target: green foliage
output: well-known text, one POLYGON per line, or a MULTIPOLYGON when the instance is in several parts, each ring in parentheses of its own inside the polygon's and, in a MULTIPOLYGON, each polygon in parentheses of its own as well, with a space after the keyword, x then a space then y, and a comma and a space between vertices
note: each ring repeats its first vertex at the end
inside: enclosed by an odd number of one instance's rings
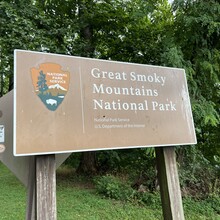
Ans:
POLYGON ((203 199, 208 197, 210 195, 220 195, 219 193, 220 183, 219 179, 220 175, 220 170, 218 166, 213 167, 212 162, 204 157, 203 153, 197 148, 193 147, 194 148, 188 148, 184 149, 180 148, 177 151, 177 160, 181 162, 181 164, 179 167, 180 182, 182 189, 183 196, 187 197, 188 196, 192 196, 195 198, 203 199))
POLYGON ((106 175, 108 176, 102 176, 98 178, 97 177, 95 181, 96 185, 96 188, 99 193, 107 197, 114 199, 122 200, 127 201, 133 198, 134 191, 131 187, 127 182, 128 181, 123 181, 120 179, 111 175, 106 175))
POLYGON ((122 169, 124 169, 121 167, 125 167, 123 165, 123 153, 122 155, 121 151, 109 150, 111 151, 103 151, 97 152, 97 159, 98 167, 101 167, 101 173, 111 172, 114 173, 118 172, 122 169))
MULTIPOLYGON (((220 25, 219 21, 220 7, 219 1, 210 1, 202 0, 198 1, 184 0, 175 0, 172 8, 175 10, 174 28, 174 32, 172 44, 176 45, 178 49, 176 52, 171 50, 171 53, 169 50, 164 54, 169 56, 164 58, 165 62, 173 64, 183 68, 186 70, 193 113, 195 123, 198 142, 198 147, 199 151, 196 151, 196 155, 200 150, 203 155, 203 161, 208 159, 213 169, 217 166, 219 167, 219 163, 214 158, 219 157, 219 151, 220 109, 220 59, 220 45, 218 40, 220 33, 220 25), (172 62, 172 57, 174 58, 172 62)), ((201 169, 203 169, 203 164, 200 160, 201 164, 201 169)))
POLYGON ((158 192, 154 193, 144 192, 136 192, 136 197, 138 198, 136 198, 139 203, 142 204, 153 207, 155 209, 161 209, 162 205, 159 193, 158 192))
POLYGON ((138 190, 132 189, 131 184, 128 180, 124 179, 114 176, 110 175, 106 175, 106 176, 97 177, 95 180, 96 189, 99 194, 104 195, 104 196, 109 198, 123 201, 127 201, 131 202, 135 204, 143 204, 149 206, 151 206, 158 209, 161 207, 160 197, 158 193, 149 193, 144 186, 141 186, 138 190))
POLYGON ((210 206, 214 211, 220 215, 220 200, 219 196, 213 195, 211 195, 204 201, 208 204, 205 206, 210 206))
POLYGON ((174 1, 178 6, 175 23, 176 28, 174 41, 181 47, 184 60, 191 64, 194 71, 193 78, 191 78, 195 83, 193 87, 197 90, 193 95, 192 98, 195 102, 202 100, 203 103, 197 103, 205 108, 204 101, 211 101, 210 104, 214 109, 209 108, 205 113, 205 116, 207 113, 212 115, 212 119, 210 120, 210 115, 204 122, 204 124, 211 124, 215 126, 219 123, 219 113, 217 105, 217 100, 219 100, 219 89, 217 85, 219 84, 220 56, 220 45, 217 40, 220 33, 219 30, 219 16, 216 16, 220 10, 220 4, 216 1, 187 1, 188 4, 183 5, 179 3, 182 1, 174 1), (213 13, 215 11, 217 14, 213 13))
POLYGON ((192 109, 194 113, 195 119, 195 120, 199 120, 200 122, 198 127, 203 128, 207 125, 216 126, 218 126, 220 117, 216 109, 215 108, 215 103, 211 101, 206 100, 205 98, 201 97, 199 100, 195 101, 194 102, 192 109))
POLYGON ((75 169, 79 166, 81 153, 72 153, 67 159, 64 163, 65 164, 69 166, 70 166, 75 169))
POLYGON ((149 191, 154 191, 156 187, 156 176, 155 157, 155 153, 154 148, 141 148, 139 149, 116 150, 106 151, 101 151, 97 153, 98 167, 100 167, 100 174, 104 174, 108 173, 122 175, 127 175, 129 180, 138 188, 142 183, 146 186, 149 191))
POLYGON ((202 200, 196 200, 191 197, 190 197, 183 199, 183 205, 185 210, 187 210, 186 215, 186 219, 212 219, 216 220, 220 218, 219 213, 220 215, 219 208, 219 198, 212 197, 202 200), (214 215, 212 214, 213 212, 217 214, 214 215))

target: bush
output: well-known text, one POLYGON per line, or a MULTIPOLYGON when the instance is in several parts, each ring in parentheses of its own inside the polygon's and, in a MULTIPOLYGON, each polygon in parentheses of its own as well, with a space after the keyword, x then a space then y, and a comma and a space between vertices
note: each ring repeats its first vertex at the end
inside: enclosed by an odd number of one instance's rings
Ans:
POLYGON ((219 196, 220 194, 219 185, 220 187, 219 171, 218 167, 214 167, 210 161, 206 159, 200 150, 196 147, 192 148, 178 148, 177 153, 177 160, 179 163, 179 168, 180 182, 183 192, 183 196, 192 196, 195 198, 202 199, 206 198, 210 195, 215 194, 219 196))
POLYGON ((134 193, 134 191, 129 184, 124 181, 123 181, 118 178, 111 175, 108 175, 104 176, 96 178, 95 182, 96 188, 98 192, 99 193, 107 197, 114 199, 127 201, 131 199, 134 193))
POLYGON ((211 206, 214 211, 220 215, 220 197, 219 197, 215 195, 210 195, 205 201, 211 206))
POLYGON ((142 193, 138 192, 137 191, 136 196, 138 199, 138 201, 148 206, 150 206, 156 209, 161 209, 162 204, 161 201, 159 193, 152 193, 146 192, 142 193))
POLYGON ((95 182, 96 188, 99 194, 106 196, 106 197, 118 200, 127 201, 134 203, 144 204, 150 206, 154 206, 152 207, 161 209, 161 202, 160 197, 158 193, 152 193, 144 191, 134 190, 128 182, 117 177, 110 175, 105 175, 107 176, 102 176, 95 179, 95 182))

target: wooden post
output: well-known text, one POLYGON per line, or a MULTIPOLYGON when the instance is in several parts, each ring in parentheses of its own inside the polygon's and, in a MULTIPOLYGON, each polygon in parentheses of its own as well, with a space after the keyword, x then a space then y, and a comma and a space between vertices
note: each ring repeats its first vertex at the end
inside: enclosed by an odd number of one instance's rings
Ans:
POLYGON ((56 172, 55 159, 55 155, 47 155, 43 156, 36 156, 36 210, 37 220, 56 220, 57 218, 56 201, 56 172))
POLYGON ((182 202, 181 192, 180 187, 177 167, 175 153, 175 148, 173 147, 157 147, 159 148, 155 148, 156 152, 158 175, 162 205, 164 220, 184 220, 184 214, 182 202))
POLYGON ((36 160, 35 156, 31 156, 29 160, 29 169, 28 178, 27 195, 27 203, 26 216, 26 220, 35 220, 36 212, 36 198, 35 194, 36 192, 35 188, 36 184, 36 160))

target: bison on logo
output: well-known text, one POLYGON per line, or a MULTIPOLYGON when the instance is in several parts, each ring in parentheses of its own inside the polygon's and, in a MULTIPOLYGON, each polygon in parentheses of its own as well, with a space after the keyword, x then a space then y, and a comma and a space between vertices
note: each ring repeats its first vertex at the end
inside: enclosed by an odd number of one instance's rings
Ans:
POLYGON ((35 92, 47 108, 52 111, 55 111, 62 102, 64 100, 65 96, 66 95, 69 88, 69 80, 70 76, 69 72, 65 71, 63 71, 61 65, 53 63, 42 63, 44 64, 40 64, 39 68, 32 68, 31 71, 32 81, 34 88, 35 92))

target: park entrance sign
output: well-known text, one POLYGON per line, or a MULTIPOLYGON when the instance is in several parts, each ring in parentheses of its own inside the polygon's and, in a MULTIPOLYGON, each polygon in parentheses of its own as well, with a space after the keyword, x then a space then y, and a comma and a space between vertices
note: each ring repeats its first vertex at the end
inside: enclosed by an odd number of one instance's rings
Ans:
POLYGON ((14 156, 36 155, 69 152, 126 148, 149 146, 163 146, 195 144, 196 139, 189 98, 185 73, 183 69, 134 64, 77 57, 27 51, 15 50, 15 59, 14 120, 14 156))

